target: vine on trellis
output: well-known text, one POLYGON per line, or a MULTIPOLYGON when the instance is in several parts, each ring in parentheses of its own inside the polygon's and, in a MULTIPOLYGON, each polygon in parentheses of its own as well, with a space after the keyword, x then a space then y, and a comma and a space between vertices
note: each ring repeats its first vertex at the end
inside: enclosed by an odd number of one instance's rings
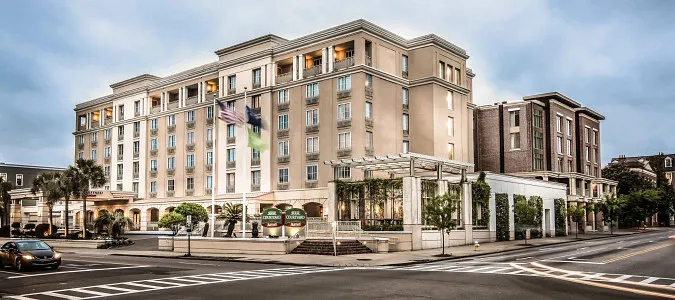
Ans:
POLYGON ((566 203, 565 199, 560 198, 554 199, 555 215, 555 222, 556 236, 567 236, 566 225, 566 203))
POLYGON ((508 241, 510 237, 509 227, 510 221, 510 216, 508 194, 495 194, 496 212, 496 231, 497 241, 508 241))
POLYGON ((536 229, 531 230, 531 238, 536 238, 543 237, 543 217, 542 219, 543 211, 543 199, 539 196, 530 196, 528 203, 531 206, 536 206, 538 213, 537 212, 537 217, 535 218, 535 222, 538 226, 538 228, 536 229))
MULTIPOLYGON (((515 234, 515 238, 516 240, 520 240, 525 239, 525 229, 520 228, 518 225, 520 222, 518 215, 514 213, 515 234)), ((515 194, 517 195, 513 195, 513 202, 514 204, 518 202, 523 200, 527 201, 527 197, 523 195, 519 195, 515 194)))
POLYGON ((490 218, 490 208, 489 204, 491 189, 489 185, 485 181, 485 173, 481 172, 479 176, 478 180, 472 183, 472 202, 473 214, 474 225, 480 226, 484 226, 488 227, 490 218), (478 219, 478 204, 480 204, 481 210, 480 219, 478 219))

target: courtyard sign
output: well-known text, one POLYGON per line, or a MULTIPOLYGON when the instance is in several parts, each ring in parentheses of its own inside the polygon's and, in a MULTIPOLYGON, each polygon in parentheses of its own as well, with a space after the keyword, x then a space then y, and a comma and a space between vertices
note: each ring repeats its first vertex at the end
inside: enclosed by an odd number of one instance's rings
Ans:
POLYGON ((289 227, 302 227, 306 225, 306 214, 304 210, 299 208, 292 208, 285 211, 285 220, 284 224, 289 227))
POLYGON ((261 222, 263 227, 270 228, 274 228, 282 226, 282 213, 280 209, 274 208, 268 208, 263 211, 261 217, 261 222))

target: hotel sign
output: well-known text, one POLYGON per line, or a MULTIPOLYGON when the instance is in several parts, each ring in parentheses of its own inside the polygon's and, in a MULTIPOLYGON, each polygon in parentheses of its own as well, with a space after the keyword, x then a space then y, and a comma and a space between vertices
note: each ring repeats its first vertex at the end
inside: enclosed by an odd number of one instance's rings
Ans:
POLYGON ((284 224, 289 227, 302 227, 306 225, 306 214, 304 210, 299 208, 292 208, 285 211, 285 219, 284 224))
POLYGON ((280 209, 274 208, 268 208, 263 211, 261 217, 261 222, 263 227, 270 228, 274 228, 279 227, 283 225, 282 220, 282 213, 280 209))

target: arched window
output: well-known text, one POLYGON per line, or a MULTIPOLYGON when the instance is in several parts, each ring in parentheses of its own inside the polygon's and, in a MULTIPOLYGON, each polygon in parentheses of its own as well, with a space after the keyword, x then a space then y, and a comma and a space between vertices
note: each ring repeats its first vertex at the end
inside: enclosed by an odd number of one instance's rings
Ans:
POLYGON ((670 157, 666 157, 668 158, 665 158, 665 167, 667 168, 671 168, 672 166, 672 159, 670 157))

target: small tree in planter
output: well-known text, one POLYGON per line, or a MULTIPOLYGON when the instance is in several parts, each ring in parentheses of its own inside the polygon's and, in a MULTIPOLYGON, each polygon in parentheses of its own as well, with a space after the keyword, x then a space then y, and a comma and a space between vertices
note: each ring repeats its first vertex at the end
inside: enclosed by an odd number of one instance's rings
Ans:
POLYGON ((572 221, 576 223, 577 229, 575 232, 575 237, 578 238, 578 233, 580 229, 581 221, 585 218, 586 214, 586 213, 585 209, 577 205, 570 205, 567 209, 567 214, 571 217, 572 221))
POLYGON ((453 214, 457 211, 457 202, 459 199, 459 195, 455 193, 447 193, 441 196, 437 196, 429 200, 424 207, 426 219, 428 224, 436 227, 441 232, 442 252, 441 256, 445 256, 445 247, 444 242, 445 238, 445 234, 450 234, 451 230, 455 229, 457 224, 453 218, 453 214))
POLYGON ((613 235, 614 220, 618 220, 619 212, 622 207, 624 202, 619 198, 618 198, 613 195, 606 195, 605 198, 601 204, 601 211, 603 212, 603 216, 604 220, 610 220, 610 234, 613 235))
POLYGON ((173 212, 163 215, 160 219, 158 223, 158 227, 162 228, 166 228, 171 230, 173 234, 171 235, 176 236, 183 225, 186 221, 185 217, 177 212, 173 211, 173 212))
POLYGON ((207 222, 209 216, 207 210, 201 205, 194 203, 183 203, 175 208, 174 212, 178 213, 187 219, 187 215, 191 215, 191 225, 194 229, 199 222, 207 222))
POLYGON ((538 226, 537 219, 538 211, 538 207, 529 205, 528 201, 524 199, 515 202, 512 209, 517 216, 518 223, 517 225, 521 228, 526 229, 525 238, 525 244, 527 244, 528 237, 527 231, 538 226))
POLYGON ((125 229, 133 227, 133 221, 128 217, 119 212, 115 212, 117 213, 112 214, 110 221, 110 226, 111 236, 114 238, 120 238, 121 234, 123 234, 125 229))
MULTIPOLYGON (((225 219, 226 223, 228 224, 227 231, 225 237, 232 237, 235 226, 237 222, 243 220, 243 206, 240 204, 227 203, 223 206, 221 218, 225 219)), ((236 238, 236 233, 235 236, 236 238)))

